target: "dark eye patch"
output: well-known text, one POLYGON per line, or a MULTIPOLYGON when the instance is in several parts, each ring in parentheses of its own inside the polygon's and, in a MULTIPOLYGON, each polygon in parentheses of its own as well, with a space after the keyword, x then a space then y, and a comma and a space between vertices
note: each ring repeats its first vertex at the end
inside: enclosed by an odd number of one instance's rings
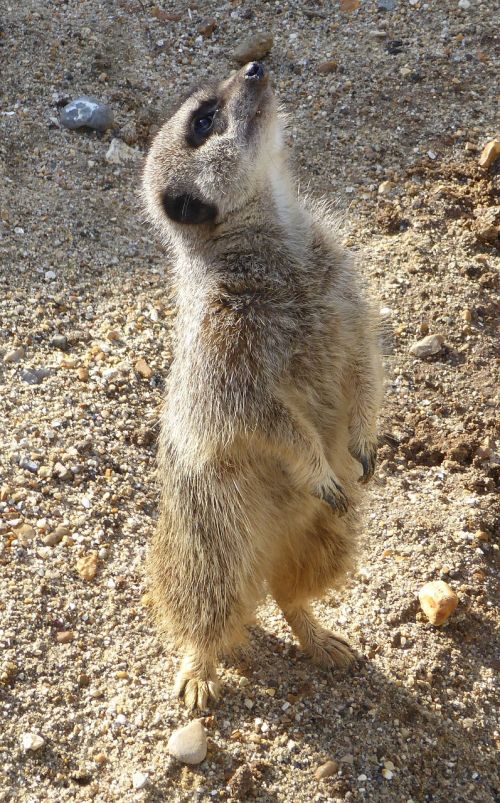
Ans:
POLYGON ((211 98, 199 104, 195 112, 193 112, 189 120, 186 136, 187 143, 192 147, 200 147, 207 139, 215 129, 215 122, 220 110, 220 105, 217 98, 211 98))

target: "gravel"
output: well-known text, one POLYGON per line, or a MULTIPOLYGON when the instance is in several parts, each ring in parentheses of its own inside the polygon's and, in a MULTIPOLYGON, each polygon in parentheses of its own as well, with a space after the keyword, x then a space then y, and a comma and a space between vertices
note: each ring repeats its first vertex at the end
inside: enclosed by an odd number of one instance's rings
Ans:
POLYGON ((498 790, 494 679, 499 666, 495 641, 499 454, 495 414, 498 392, 497 365, 499 160, 478 163, 487 144, 498 139, 498 39, 488 2, 396 0, 384 11, 376 0, 323 3, 172 3, 27 0, 4 8, 1 21, 0 201, 0 801, 190 801, 252 797, 258 801, 414 801, 490 803, 498 790), (169 330, 176 309, 167 284, 168 257, 144 226, 138 196, 141 161, 106 161, 112 138, 143 154, 171 102, 201 80, 231 72, 236 47, 259 31, 274 40, 266 62, 289 117, 288 138, 301 188, 328 195, 345 223, 345 243, 358 251, 362 274, 380 303, 386 356, 386 389, 378 469, 367 508, 361 562, 344 591, 330 594, 315 606, 323 623, 346 634, 360 658, 350 673, 329 675, 311 666, 296 646, 277 607, 268 599, 259 611, 247 653, 223 666, 224 697, 203 723, 208 738, 206 759, 193 768, 168 757, 167 741, 190 717, 170 693, 179 657, 155 635, 143 582, 144 552, 155 525, 158 501, 154 474, 159 411, 172 354, 169 330), (61 126, 60 110, 78 96, 93 97, 113 110, 114 122, 104 133, 61 126), (447 624, 434 628, 419 609, 418 592, 426 582, 444 580, 460 598, 447 624), (447 346, 423 361, 410 354, 410 346, 430 333, 439 333, 447 346), (339 768, 320 780, 314 773, 329 761, 339 768), (148 780, 135 787, 135 772, 148 780))

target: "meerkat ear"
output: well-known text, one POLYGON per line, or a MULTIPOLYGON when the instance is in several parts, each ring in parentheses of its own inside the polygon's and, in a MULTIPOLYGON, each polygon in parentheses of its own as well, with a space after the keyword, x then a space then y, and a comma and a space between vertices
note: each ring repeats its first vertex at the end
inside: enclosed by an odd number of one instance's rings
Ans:
POLYGON ((214 221, 218 211, 216 206, 205 202, 189 194, 185 194, 177 196, 170 195, 167 190, 163 195, 161 200, 163 208, 167 216, 174 222, 186 224, 200 224, 214 221))

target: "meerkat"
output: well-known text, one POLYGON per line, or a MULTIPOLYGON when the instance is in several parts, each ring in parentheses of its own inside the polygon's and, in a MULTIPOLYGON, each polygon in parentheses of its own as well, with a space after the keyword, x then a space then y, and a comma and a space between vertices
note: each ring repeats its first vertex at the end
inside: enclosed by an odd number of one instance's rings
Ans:
POLYGON ((148 215, 170 249, 177 302, 174 355, 168 378, 159 447, 161 509, 158 527, 149 552, 148 573, 156 611, 184 655, 175 688, 189 708, 206 708, 218 695, 217 661, 242 641, 253 612, 266 593, 272 594, 303 649, 317 663, 326 667, 347 667, 354 658, 346 639, 321 627, 309 604, 333 587, 338 587, 354 564, 363 484, 373 475, 377 445, 377 413, 381 397, 381 375, 376 316, 360 289, 351 257, 338 245, 335 226, 325 206, 298 197, 285 154, 283 117, 262 64, 253 62, 226 79, 195 91, 159 131, 150 148, 144 171, 143 194, 148 215))

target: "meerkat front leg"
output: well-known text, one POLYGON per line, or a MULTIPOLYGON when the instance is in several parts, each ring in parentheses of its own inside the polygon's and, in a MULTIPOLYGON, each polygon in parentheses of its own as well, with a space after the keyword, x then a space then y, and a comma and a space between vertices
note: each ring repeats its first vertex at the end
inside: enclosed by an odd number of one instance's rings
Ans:
POLYGON ((338 515, 343 515, 348 509, 348 500, 340 480, 329 464, 318 436, 313 427, 296 411, 290 412, 286 406, 276 400, 264 428, 268 446, 279 453, 285 461, 298 484, 307 487, 313 495, 327 503, 338 515))
POLYGON ((377 454, 377 414, 380 404, 382 392, 381 369, 377 353, 369 350, 364 354, 359 355, 351 370, 348 391, 351 404, 350 421, 349 427, 350 437, 349 449, 353 457, 361 463, 363 470, 361 481, 365 483, 372 477, 375 469, 377 454))

